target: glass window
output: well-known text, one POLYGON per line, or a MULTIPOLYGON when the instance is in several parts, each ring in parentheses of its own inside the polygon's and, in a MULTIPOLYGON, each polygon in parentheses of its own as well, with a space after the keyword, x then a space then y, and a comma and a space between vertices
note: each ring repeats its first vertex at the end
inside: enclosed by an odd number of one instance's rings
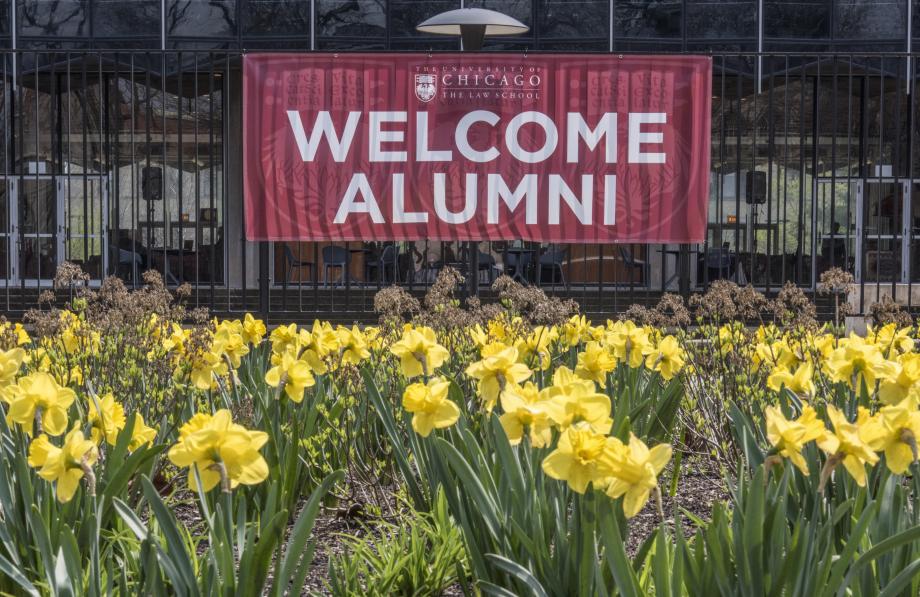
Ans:
POLYGON ((920 38, 920 11, 920 0, 910 0, 913 2, 911 14, 912 14, 911 33, 914 38, 920 38))
MULTIPOLYGON (((9 36, 10 34, 9 2, 5 0, 0 0, 0 36, 9 36)), ((9 43, 8 41, 4 47, 8 47, 9 43)))
MULTIPOLYGON (((686 51, 693 53, 707 53, 711 52, 715 54, 712 58, 713 79, 715 87, 718 76, 723 72, 755 74, 757 62, 756 56, 748 55, 741 55, 742 52, 749 52, 756 49, 756 40, 744 43, 692 42, 687 42, 686 51)), ((762 61, 764 72, 770 71, 767 65, 782 61, 775 57, 765 56, 762 61)))
POLYGON ((307 38, 281 39, 258 37, 256 38, 251 38, 244 43, 247 50, 275 50, 288 51, 293 50, 310 51, 310 40, 307 38))
POLYGON ((369 41, 366 39, 356 39, 331 38, 327 39, 316 39, 317 49, 325 50, 382 51, 386 49, 384 41, 369 41))
POLYGON ((19 0, 17 6, 17 23, 19 35, 24 36, 47 37, 80 37, 89 35, 89 25, 86 0, 19 0))
POLYGON ((431 17, 442 12, 460 8, 459 0, 420 1, 416 0, 391 0, 389 4, 390 20, 390 38, 412 37, 429 34, 421 34, 414 29, 418 24, 431 17))
POLYGON ((688 39, 747 38, 757 38, 757 2, 752 0, 687 0, 686 8, 687 12, 686 20, 687 34, 688 39))
POLYGON ((681 37, 682 2, 678 0, 650 0, 646 1, 628 0, 617 0, 615 6, 615 21, 614 30, 615 36, 635 38, 654 38, 681 37))
POLYGON ((289 35, 309 37, 311 23, 310 14, 311 0, 247 0, 244 5, 242 19, 243 35, 267 35, 278 36, 289 35))
POLYGON ((455 52, 460 50, 460 45, 459 38, 446 36, 440 36, 436 38, 432 37, 425 38, 401 39, 391 40, 388 49, 398 51, 451 51, 455 52))
POLYGON ((906 6, 903 1, 879 0, 837 0, 836 5, 835 32, 835 38, 842 39, 876 39, 905 38, 906 6))
POLYGON ((366 37, 384 37, 386 30, 386 17, 385 0, 316 0, 316 37, 346 36, 359 38, 366 37))
POLYGON ((156 36, 158 39, 161 31, 161 4, 159 0, 93 0, 93 35, 97 37, 117 37, 156 36))
POLYGON ((638 40, 618 38, 614 38, 614 51, 654 53, 664 53, 681 52, 683 43, 679 41, 660 41, 638 40))
MULTIPOLYGON (((498 11, 513 17, 528 26, 533 28, 533 5, 531 0, 467 0, 463 5, 469 8, 483 8, 498 11)), ((528 32, 522 35, 528 35, 528 32)))
POLYGON ((549 39, 551 40, 540 40, 538 46, 539 50, 571 53, 586 52, 607 52, 609 49, 609 40, 583 41, 559 40, 549 39))
POLYGON ((236 36, 236 0, 167 0, 166 29, 169 36, 207 37, 231 37, 236 36))
POLYGON ((764 37, 795 38, 827 38, 829 34, 830 13, 829 0, 764 0, 764 37))
POLYGON ((538 37, 558 39, 601 38, 605 40, 609 38, 609 5, 608 1, 590 0, 541 0, 538 12, 538 37))

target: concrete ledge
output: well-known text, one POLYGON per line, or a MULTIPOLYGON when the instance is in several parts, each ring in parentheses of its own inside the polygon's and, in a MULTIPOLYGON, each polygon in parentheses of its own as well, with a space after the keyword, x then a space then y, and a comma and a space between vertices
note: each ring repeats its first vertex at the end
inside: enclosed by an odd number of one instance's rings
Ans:
POLYGON ((893 290, 891 283, 870 283, 866 282, 861 291, 860 284, 856 283, 849 285, 849 292, 848 301, 854 313, 866 313, 870 305, 879 301, 884 297, 893 298, 896 303, 905 307, 909 305, 913 308, 920 308, 920 282, 910 284, 902 283, 896 283, 893 290))

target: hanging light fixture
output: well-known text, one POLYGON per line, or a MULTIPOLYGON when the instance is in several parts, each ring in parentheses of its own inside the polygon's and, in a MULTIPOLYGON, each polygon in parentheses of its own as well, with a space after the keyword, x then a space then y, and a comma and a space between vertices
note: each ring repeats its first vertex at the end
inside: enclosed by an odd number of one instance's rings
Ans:
POLYGON ((477 8, 462 8, 444 12, 434 16, 419 24, 416 28, 419 32, 434 34, 460 36, 462 43, 462 50, 467 51, 476 51, 481 50, 485 36, 503 36, 523 34, 530 28, 512 17, 492 10, 477 8))

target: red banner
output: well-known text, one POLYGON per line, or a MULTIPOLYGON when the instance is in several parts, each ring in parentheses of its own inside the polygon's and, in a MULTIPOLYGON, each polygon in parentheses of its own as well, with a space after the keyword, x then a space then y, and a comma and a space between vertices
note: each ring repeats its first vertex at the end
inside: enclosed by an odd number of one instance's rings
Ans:
POLYGON ((711 60, 705 57, 663 56, 472 54, 310 54, 249 54, 243 59, 244 181, 247 239, 252 240, 525 240, 572 243, 618 242, 695 243, 705 240, 710 158, 711 60))

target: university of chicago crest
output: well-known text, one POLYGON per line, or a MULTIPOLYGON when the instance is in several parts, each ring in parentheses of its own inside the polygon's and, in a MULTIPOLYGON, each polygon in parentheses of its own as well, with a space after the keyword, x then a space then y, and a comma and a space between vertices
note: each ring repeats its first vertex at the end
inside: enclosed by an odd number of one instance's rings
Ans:
POLYGON ((436 76, 432 74, 415 74, 415 93, 417 98, 423 102, 428 102, 435 98, 436 92, 436 76))

